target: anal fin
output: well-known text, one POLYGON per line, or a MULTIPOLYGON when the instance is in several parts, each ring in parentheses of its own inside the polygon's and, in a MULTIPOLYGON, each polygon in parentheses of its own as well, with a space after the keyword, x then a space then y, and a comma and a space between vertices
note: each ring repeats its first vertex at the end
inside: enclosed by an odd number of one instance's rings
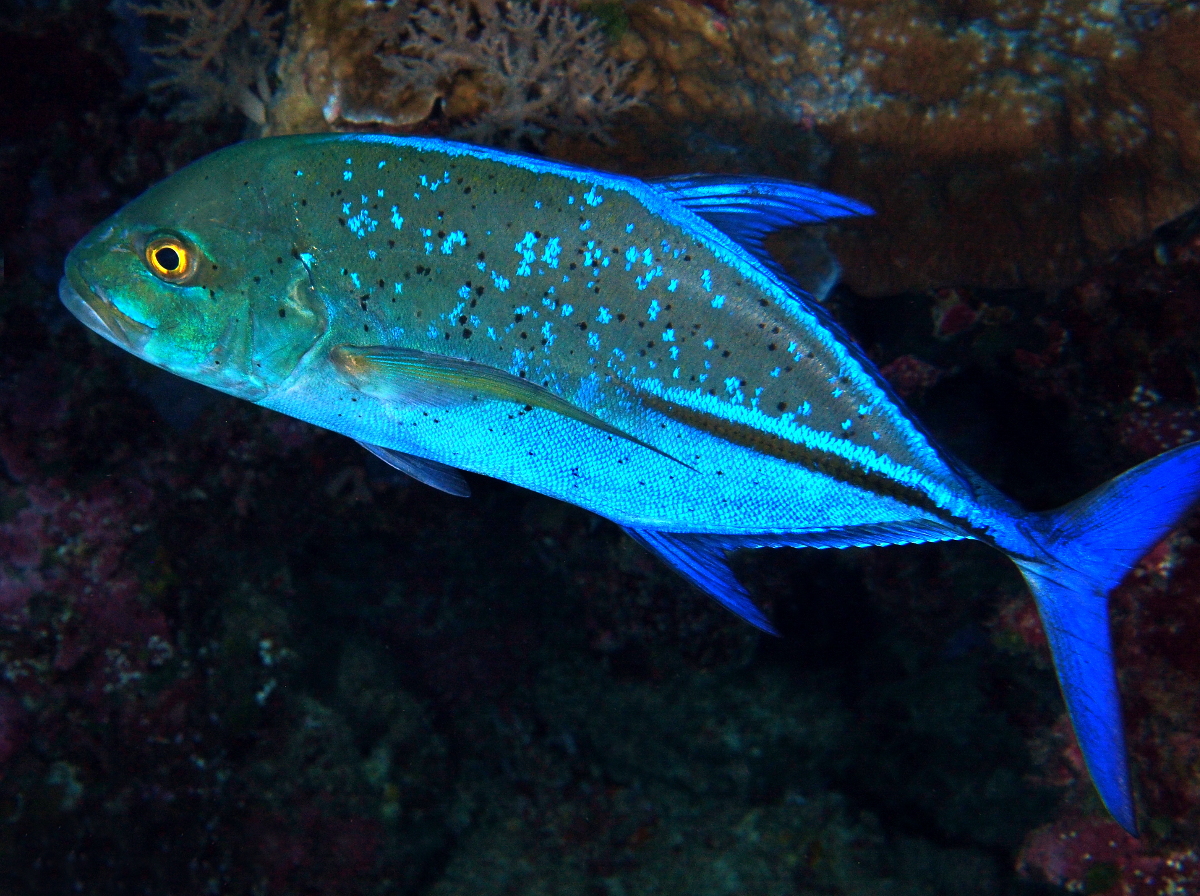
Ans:
POLYGON ((660 557, 696 586, 749 623, 770 634, 778 635, 777 631, 750 599, 748 592, 738 581, 727 565, 722 548, 691 538, 685 534, 660 532, 656 530, 622 527, 630 536, 660 557))

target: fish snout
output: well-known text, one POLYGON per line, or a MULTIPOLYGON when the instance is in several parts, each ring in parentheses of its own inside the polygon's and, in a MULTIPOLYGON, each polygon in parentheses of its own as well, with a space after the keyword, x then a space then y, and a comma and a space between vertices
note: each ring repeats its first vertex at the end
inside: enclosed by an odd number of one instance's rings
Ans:
POLYGON ((154 331, 153 327, 136 320, 119 310, 100 287, 92 285, 87 277, 68 259, 67 269, 59 284, 59 298, 63 305, 89 329, 121 348, 139 355, 154 331))

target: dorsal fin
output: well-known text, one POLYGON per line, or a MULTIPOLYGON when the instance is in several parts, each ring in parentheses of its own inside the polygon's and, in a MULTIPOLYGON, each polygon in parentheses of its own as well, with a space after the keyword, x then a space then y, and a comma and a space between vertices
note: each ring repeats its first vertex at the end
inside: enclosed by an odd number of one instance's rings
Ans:
POLYGON ((779 180, 733 175, 688 175, 661 179, 650 182, 673 200, 712 224, 748 251, 761 263, 789 283, 820 299, 832 284, 828 275, 809 284, 796 283, 767 252, 763 241, 768 234, 781 228, 825 223, 840 218, 873 214, 872 210, 862 203, 810 186, 779 180))
POLYGON ((769 233, 780 228, 824 223, 841 218, 874 214, 872 209, 862 203, 810 186, 786 181, 745 176, 700 174, 672 177, 651 181, 653 185, 667 193, 672 199, 708 221, 747 248, 761 247, 762 239, 769 233))

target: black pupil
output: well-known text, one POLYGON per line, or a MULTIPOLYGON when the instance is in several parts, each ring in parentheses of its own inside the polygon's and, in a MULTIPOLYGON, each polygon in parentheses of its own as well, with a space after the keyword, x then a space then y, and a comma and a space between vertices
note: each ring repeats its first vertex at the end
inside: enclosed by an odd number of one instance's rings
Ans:
POLYGON ((179 254, 175 249, 168 247, 163 247, 155 251, 155 259, 157 263, 162 269, 172 272, 177 271, 180 265, 180 258, 179 254))

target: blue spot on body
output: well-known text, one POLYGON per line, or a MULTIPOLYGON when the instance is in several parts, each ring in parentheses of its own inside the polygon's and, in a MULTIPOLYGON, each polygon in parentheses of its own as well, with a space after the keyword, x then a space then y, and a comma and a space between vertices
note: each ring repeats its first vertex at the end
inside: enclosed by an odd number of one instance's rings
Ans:
POLYGON ((443 241, 441 245, 441 253, 447 255, 452 254, 453 246, 466 246, 466 241, 465 234, 460 229, 449 234, 443 241))
POLYGON ((553 237, 549 239, 540 259, 552 268, 558 268, 558 261, 561 251, 560 242, 558 237, 553 237))

